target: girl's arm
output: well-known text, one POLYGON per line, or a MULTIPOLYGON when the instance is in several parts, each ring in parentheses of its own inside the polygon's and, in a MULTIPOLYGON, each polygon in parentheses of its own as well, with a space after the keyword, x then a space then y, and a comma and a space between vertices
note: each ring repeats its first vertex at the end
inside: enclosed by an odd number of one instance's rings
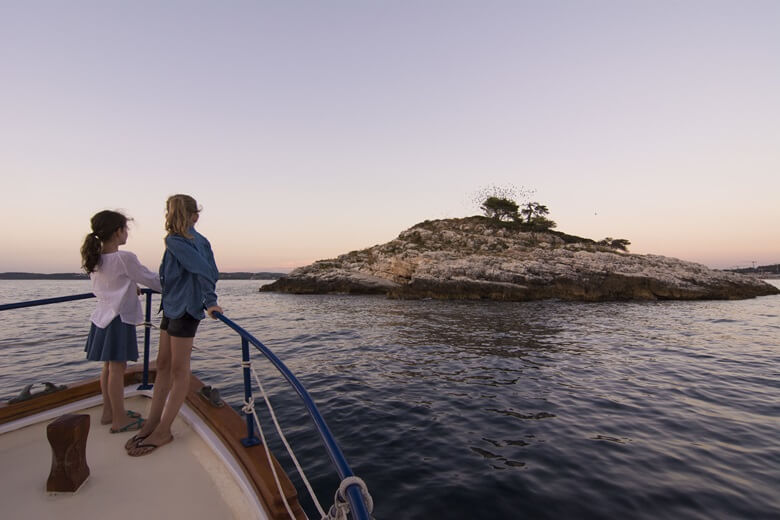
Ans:
POLYGON ((166 237, 165 242, 169 252, 177 259, 186 270, 196 275, 204 298, 204 304, 206 308, 216 306, 217 298, 215 291, 216 282, 218 277, 218 271, 213 261, 210 262, 206 259, 184 238, 173 235, 166 237))
POLYGON ((123 262, 127 276, 134 282, 141 284, 159 292, 162 290, 159 277, 159 274, 151 271, 141 264, 136 255, 128 251, 124 251, 122 257, 123 262))
POLYGON ((203 276, 198 275, 197 278, 201 287, 202 292, 204 299, 204 306, 207 310, 213 307, 217 307, 217 296, 215 291, 216 281, 213 282, 207 279, 203 276))

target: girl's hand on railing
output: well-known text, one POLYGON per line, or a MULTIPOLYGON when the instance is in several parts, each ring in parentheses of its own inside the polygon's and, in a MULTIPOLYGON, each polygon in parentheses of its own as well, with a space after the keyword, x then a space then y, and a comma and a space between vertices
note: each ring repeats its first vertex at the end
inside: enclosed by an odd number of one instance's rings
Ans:
POLYGON ((223 311, 221 307, 217 305, 210 307, 206 309, 207 315, 213 319, 216 319, 216 316, 213 315, 213 312, 218 312, 223 315, 223 311))

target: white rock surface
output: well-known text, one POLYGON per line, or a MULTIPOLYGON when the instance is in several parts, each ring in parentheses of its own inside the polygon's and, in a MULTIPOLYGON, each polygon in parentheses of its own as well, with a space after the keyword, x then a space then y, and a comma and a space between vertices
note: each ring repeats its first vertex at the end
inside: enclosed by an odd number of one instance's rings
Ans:
POLYGON ((634 255, 598 245, 593 241, 556 233, 522 231, 508 224, 497 223, 481 216, 462 219, 427 221, 402 232, 398 238, 387 243, 302 267, 263 289, 299 293, 384 293, 396 298, 486 298, 502 300, 522 300, 552 298, 596 301, 622 299, 737 299, 779 293, 776 288, 757 279, 734 273, 712 270, 703 265, 656 255, 634 255))

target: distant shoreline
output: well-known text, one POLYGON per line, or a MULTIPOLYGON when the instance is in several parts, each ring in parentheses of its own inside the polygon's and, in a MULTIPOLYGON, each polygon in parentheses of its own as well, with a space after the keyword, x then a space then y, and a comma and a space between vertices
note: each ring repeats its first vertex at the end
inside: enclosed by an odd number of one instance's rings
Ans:
MULTIPOLYGON (((0 274, 0 280, 88 280, 89 276, 83 273, 39 273, 17 272, 4 272, 0 274)), ((259 272, 255 273, 247 272, 224 272, 219 275, 219 280, 275 280, 287 276, 288 273, 272 272, 259 272)), ((742 272, 730 269, 725 269, 724 271, 738 272, 761 279, 780 279, 780 274, 765 272, 742 272)))
MULTIPOLYGON (((52 273, 48 274, 44 273, 10 272, 0 273, 0 280, 89 280, 88 274, 80 273, 52 273)), ((286 273, 264 272, 253 273, 247 272, 231 272, 229 273, 220 273, 220 280, 275 280, 287 275, 286 273)))

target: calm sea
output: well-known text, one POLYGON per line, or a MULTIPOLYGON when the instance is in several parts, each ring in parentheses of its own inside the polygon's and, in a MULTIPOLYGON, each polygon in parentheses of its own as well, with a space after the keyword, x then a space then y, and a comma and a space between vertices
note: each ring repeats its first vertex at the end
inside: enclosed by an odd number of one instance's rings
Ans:
MULTIPOLYGON (((732 302, 576 303, 549 301, 526 303, 395 301, 381 297, 280 295, 256 292, 262 281, 222 281, 217 287, 226 315, 246 328, 275 352, 307 386, 356 473, 367 481, 376 503, 375 516, 380 519, 645 518, 649 519, 780 518, 780 295, 732 302)), ((98 365, 83 361, 83 345, 94 301, 84 301, 0 313, 0 398, 10 398, 26 383, 47 380, 66 383, 98 374, 98 365)), ((257 365, 294 448, 326 509, 339 482, 297 396, 258 355, 257 365)), ((239 355, 240 342, 223 324, 206 319, 196 341, 193 369, 208 384, 216 385, 236 408, 244 392, 238 366, 213 354, 239 355)), ((0 281, 0 303, 90 291, 88 281, 0 281)), ((308 512, 317 517, 303 491, 300 496, 308 512)))

